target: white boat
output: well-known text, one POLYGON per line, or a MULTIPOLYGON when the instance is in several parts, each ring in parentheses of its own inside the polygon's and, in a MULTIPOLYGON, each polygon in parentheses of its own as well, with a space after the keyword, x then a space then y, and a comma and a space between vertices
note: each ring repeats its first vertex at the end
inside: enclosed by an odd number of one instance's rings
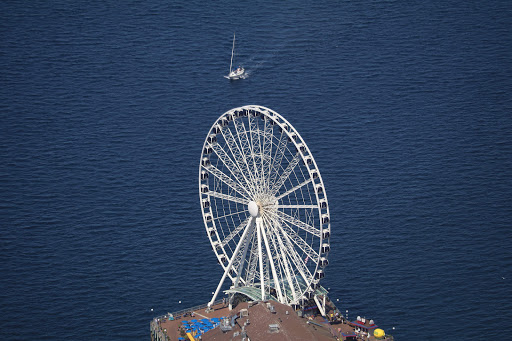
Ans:
POLYGON ((235 33, 234 35, 233 42, 231 59, 230 66, 229 75, 225 76, 224 77, 231 80, 235 80, 246 77, 245 76, 245 69, 239 65, 238 68, 234 70, 232 69, 234 52, 235 46, 235 33))

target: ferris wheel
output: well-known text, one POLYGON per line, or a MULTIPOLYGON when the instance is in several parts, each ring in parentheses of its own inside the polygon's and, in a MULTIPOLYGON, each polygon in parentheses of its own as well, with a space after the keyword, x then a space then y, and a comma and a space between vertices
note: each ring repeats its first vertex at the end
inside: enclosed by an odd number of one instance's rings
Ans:
POLYGON ((306 143, 290 123, 276 112, 261 106, 249 105, 229 110, 218 118, 211 128, 204 142, 199 169, 199 188, 200 202, 206 231, 214 252, 224 272, 209 306, 214 302, 227 276, 232 281, 228 293, 241 293, 255 300, 273 299, 288 305, 299 304, 316 296, 320 287, 319 282, 324 276, 324 269, 328 264, 330 225, 328 202, 323 182, 315 161, 306 143))

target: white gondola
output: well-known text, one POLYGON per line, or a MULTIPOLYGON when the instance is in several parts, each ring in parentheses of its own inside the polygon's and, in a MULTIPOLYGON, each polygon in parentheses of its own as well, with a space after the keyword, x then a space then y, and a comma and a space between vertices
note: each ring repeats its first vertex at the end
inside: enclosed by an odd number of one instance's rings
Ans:
POLYGON ((316 271, 315 278, 317 279, 321 279, 325 277, 325 274, 323 270, 320 269, 316 271))
POLYGON ((208 143, 211 144, 215 144, 217 142, 217 138, 215 134, 210 134, 207 139, 208 143))
POLYGON ((213 150, 210 146, 206 146, 203 150, 203 154, 206 155, 208 155, 212 153, 213 151, 213 150))
POLYGON ((319 201, 320 205, 320 208, 323 209, 327 208, 327 201, 324 197, 324 199, 320 199, 319 201))
POLYGON ((329 239, 330 237, 330 229, 324 229, 322 232, 322 238, 325 239, 329 239))
POLYGON ((202 207, 205 209, 210 207, 210 203, 208 199, 203 199, 202 202, 202 207))
POLYGON ((208 179, 209 175, 209 173, 208 172, 203 170, 202 172, 201 170, 200 176, 200 180, 204 181, 208 179))
POLYGON ((322 194, 323 192, 323 188, 321 184, 317 184, 315 187, 318 194, 322 194))
POLYGON ((204 159, 203 157, 201 163, 203 167, 208 168, 211 166, 211 163, 208 157, 204 157, 204 159))

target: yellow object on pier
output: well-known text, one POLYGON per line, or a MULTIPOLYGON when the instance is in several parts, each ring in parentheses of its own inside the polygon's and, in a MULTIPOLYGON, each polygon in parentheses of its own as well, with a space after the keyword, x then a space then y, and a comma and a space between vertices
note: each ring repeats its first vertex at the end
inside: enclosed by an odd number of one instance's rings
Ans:
POLYGON ((374 336, 377 338, 381 338, 385 337, 385 333, 383 329, 378 328, 374 330, 374 336))

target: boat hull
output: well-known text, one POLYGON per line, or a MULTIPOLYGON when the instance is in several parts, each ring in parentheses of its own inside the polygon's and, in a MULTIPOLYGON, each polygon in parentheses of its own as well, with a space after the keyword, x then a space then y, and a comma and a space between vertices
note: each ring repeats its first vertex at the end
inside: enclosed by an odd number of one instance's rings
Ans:
POLYGON ((232 80, 237 80, 245 77, 245 69, 242 68, 241 70, 236 70, 231 72, 229 75, 225 76, 225 78, 232 80))

